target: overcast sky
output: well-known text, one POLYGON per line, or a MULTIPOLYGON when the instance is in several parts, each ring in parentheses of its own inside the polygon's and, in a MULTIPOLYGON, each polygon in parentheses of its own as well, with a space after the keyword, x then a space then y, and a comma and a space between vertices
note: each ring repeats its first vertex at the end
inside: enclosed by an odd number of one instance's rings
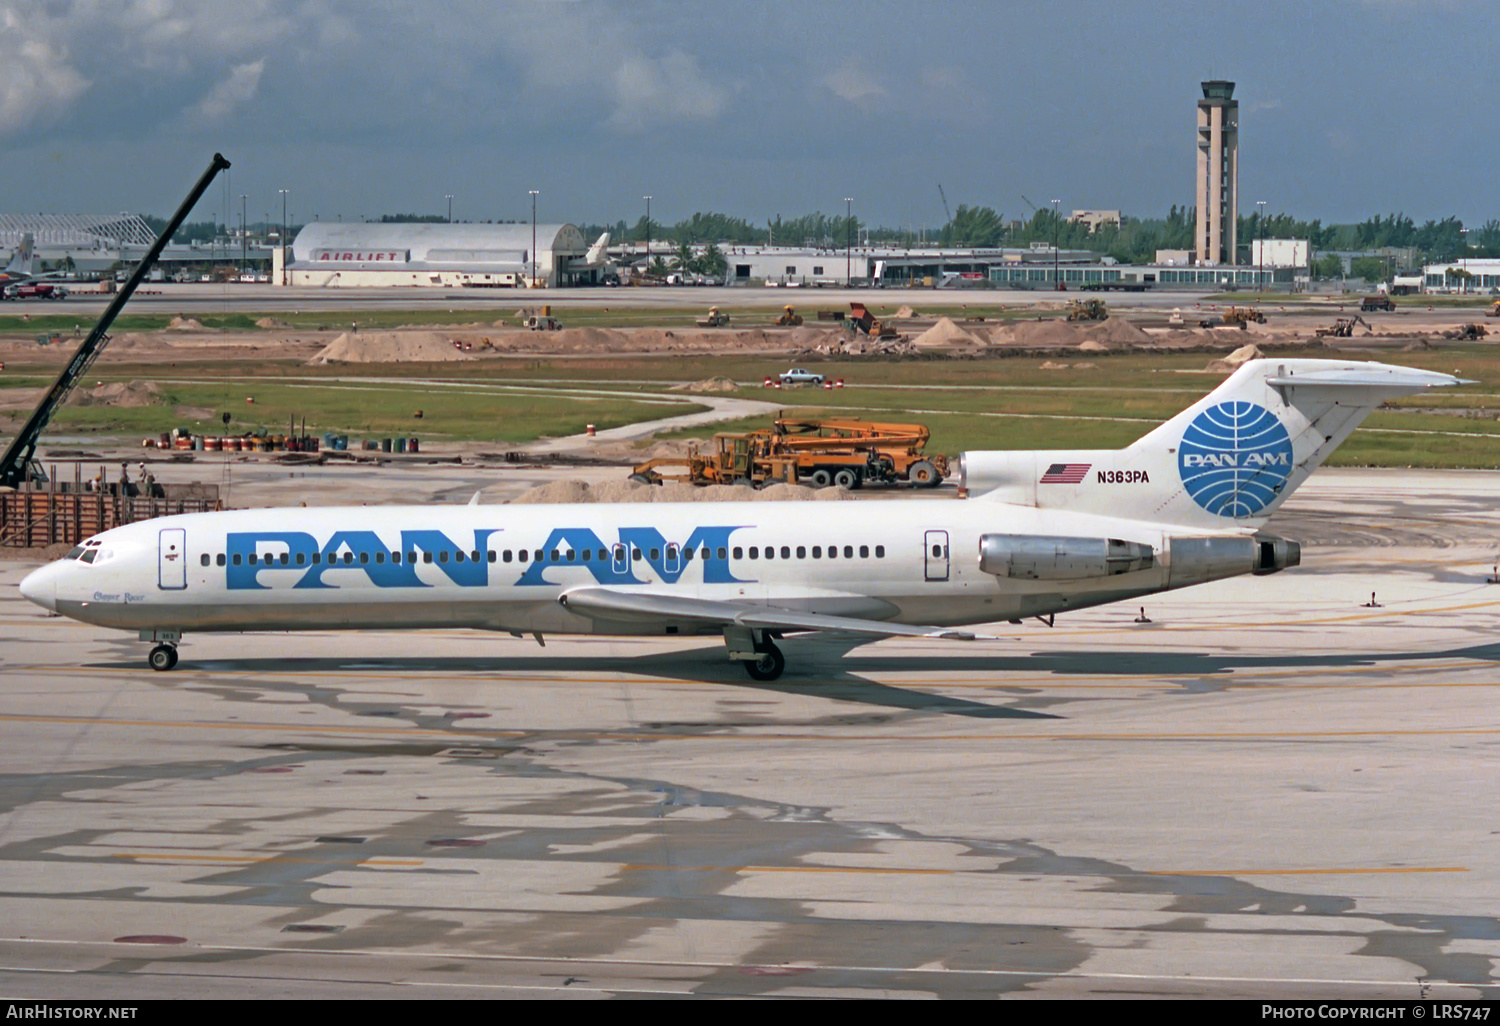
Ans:
POLYGON ((250 220, 280 219, 279 189, 289 189, 293 220, 355 218, 399 211, 445 213, 452 193, 454 219, 530 218, 528 189, 539 189, 542 221, 635 221, 651 193, 653 218, 670 223, 702 209, 761 219, 843 211, 846 195, 867 224, 941 225, 940 182, 951 204, 988 205, 1011 217, 1030 215, 1025 200, 1155 217, 1192 200, 1195 104, 1202 78, 1233 79, 1241 106, 1241 213, 1263 198, 1271 211, 1340 222, 1401 210, 1420 221, 1457 214, 1472 225, 1500 215, 1496 186, 1499 6, 1496 0, 1278 0, 1234 4, 1184 0, 997 0, 712 2, 296 0, 0 0, 0 212, 171 212, 216 149, 233 161, 231 180, 210 190, 194 219, 247 205, 250 220))

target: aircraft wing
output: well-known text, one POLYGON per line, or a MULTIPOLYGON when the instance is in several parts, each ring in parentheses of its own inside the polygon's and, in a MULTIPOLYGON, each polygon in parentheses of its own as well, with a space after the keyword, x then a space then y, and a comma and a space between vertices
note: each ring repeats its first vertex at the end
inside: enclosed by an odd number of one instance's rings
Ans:
POLYGON ((560 603, 570 610, 592 618, 616 621, 675 622, 689 621, 774 631, 822 631, 873 637, 906 636, 968 641, 1001 639, 958 629, 896 624, 875 620, 813 613, 774 606, 647 593, 628 592, 604 588, 582 588, 569 591, 559 597, 560 603))

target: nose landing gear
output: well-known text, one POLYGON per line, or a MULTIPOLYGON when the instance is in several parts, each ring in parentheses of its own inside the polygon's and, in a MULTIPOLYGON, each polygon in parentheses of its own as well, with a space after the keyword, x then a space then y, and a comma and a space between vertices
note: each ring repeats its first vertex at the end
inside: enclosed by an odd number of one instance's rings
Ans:
POLYGON ((177 647, 172 644, 157 644, 149 653, 148 662, 152 669, 158 671, 165 671, 173 669, 177 664, 178 660, 177 647))

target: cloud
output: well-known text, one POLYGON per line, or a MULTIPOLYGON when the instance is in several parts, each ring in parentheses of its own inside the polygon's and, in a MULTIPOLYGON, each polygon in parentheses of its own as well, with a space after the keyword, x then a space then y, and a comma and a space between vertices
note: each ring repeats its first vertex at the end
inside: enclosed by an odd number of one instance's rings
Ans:
POLYGON ((839 98, 858 106, 870 101, 882 99, 888 95, 887 90, 853 60, 849 58, 837 70, 824 77, 821 83, 839 98))
POLYGON ((257 92, 260 80, 265 68, 265 59, 239 65, 233 68, 228 78, 214 86, 204 98, 191 110, 190 115, 196 120, 209 123, 221 121, 236 109, 254 98, 257 92))
POLYGON ((8 6, 0 9, 0 52, 6 55, 0 63, 0 133, 12 132, 27 127, 38 119, 59 115, 89 87, 89 81, 70 65, 67 49, 57 37, 59 27, 37 8, 8 6))
POLYGON ((709 82, 700 71, 696 59, 679 51, 674 51, 655 61, 639 54, 624 57, 613 73, 611 83, 615 108, 607 123, 623 132, 638 132, 654 125, 691 121, 707 121, 716 118, 726 107, 726 96, 723 90, 709 82))

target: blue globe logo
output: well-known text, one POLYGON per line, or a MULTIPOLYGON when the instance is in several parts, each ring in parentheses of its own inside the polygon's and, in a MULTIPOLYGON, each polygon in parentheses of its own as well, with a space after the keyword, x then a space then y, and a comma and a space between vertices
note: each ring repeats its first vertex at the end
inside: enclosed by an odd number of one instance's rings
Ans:
POLYGON ((1288 431, 1270 411, 1252 402, 1232 401, 1215 405, 1196 416, 1184 433, 1178 452, 1179 473, 1189 495, 1203 508, 1213 514, 1229 518, 1251 517, 1261 512, 1277 498, 1293 469, 1292 446, 1288 431))

